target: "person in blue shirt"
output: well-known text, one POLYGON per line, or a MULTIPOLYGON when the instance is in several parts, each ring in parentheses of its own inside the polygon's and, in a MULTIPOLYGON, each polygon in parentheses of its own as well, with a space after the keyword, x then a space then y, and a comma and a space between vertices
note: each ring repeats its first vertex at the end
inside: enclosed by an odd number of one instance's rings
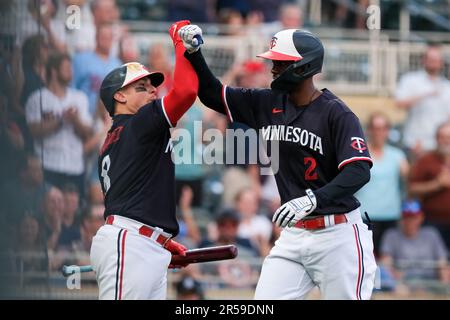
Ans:
POLYGON ((122 64, 118 57, 111 55, 111 49, 113 41, 113 33, 111 25, 107 24, 104 24, 97 27, 96 34, 96 47, 94 51, 83 52, 74 55, 73 60, 73 69, 74 73, 73 86, 82 91, 88 96, 90 114, 94 117, 99 99, 99 92, 102 81, 109 72, 114 69, 121 66, 122 64))
POLYGON ((387 143, 390 126, 389 120, 384 114, 376 112, 369 117, 367 128, 368 138, 368 145, 371 152, 373 163, 370 182, 357 192, 355 195, 361 203, 361 214, 367 213, 373 225, 374 249, 377 256, 379 252, 380 240, 385 230, 391 227, 395 227, 397 222, 400 218, 401 214, 402 186, 402 180, 407 177, 409 170, 409 165, 405 155, 402 150, 390 145, 387 143))

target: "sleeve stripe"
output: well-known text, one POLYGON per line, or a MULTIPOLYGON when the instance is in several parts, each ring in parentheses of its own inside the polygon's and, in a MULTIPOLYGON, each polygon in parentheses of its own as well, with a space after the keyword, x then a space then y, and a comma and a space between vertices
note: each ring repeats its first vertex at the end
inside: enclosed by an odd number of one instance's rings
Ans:
POLYGON ((164 99, 166 97, 164 97, 162 98, 161 99, 161 103, 163 112, 166 119, 170 127, 172 128, 174 127, 171 122, 166 112, 164 104, 164 99))
POLYGON ((226 85, 224 85, 222 91, 222 99, 224 104, 226 108, 227 115, 230 121, 233 122, 234 122, 229 108, 228 105, 226 98, 226 85))
POLYGON ((344 166, 349 163, 356 161, 367 161, 372 163, 372 159, 369 157, 353 157, 342 161, 338 166, 339 171, 343 166, 344 166))

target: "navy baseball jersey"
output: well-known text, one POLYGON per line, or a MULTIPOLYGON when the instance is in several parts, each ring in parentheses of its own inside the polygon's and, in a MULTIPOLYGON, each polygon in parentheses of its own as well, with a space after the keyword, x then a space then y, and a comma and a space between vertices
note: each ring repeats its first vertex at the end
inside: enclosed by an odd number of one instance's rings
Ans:
MULTIPOLYGON (((222 95, 228 116, 231 121, 242 122, 259 131, 270 146, 270 141, 279 141, 279 168, 275 176, 282 203, 304 195, 304 190, 310 188, 314 191, 324 186, 335 178, 343 167, 350 162, 361 160, 372 163, 361 126, 357 117, 343 102, 327 89, 322 89, 322 94, 308 105, 304 106, 294 106, 288 99, 288 95, 267 89, 255 89, 233 88, 224 86, 222 95)), ((319 203, 317 209, 310 215, 320 215, 350 212, 361 205, 353 195, 339 200, 334 200, 332 206, 324 207, 319 203)))
POLYGON ((121 114, 114 117, 112 126, 101 150, 98 163, 99 175, 105 199, 105 218, 110 215, 120 215, 154 227, 159 227, 174 236, 178 234, 179 228, 176 218, 175 209, 174 165, 171 158, 172 144, 170 132, 170 125, 163 110, 161 100, 159 99, 144 106, 134 115, 121 114))

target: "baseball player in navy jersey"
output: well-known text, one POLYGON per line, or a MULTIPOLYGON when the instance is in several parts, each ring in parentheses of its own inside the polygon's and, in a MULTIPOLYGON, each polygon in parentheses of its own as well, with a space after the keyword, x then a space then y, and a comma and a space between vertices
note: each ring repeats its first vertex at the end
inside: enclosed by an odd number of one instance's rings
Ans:
POLYGON ((324 54, 323 44, 316 36, 307 31, 291 29, 276 33, 270 43, 270 49, 258 57, 271 60, 273 79, 270 89, 255 89, 233 88, 222 84, 210 71, 195 41, 195 37, 201 34, 201 29, 193 24, 180 29, 179 33, 187 50, 185 55, 192 64, 199 77, 199 97, 206 106, 227 115, 231 121, 244 123, 261 132, 262 139, 279 142, 279 169, 275 176, 283 205, 273 214, 273 222, 284 229, 264 262, 255 293, 255 299, 303 299, 313 287, 318 286, 324 299, 369 299, 373 290, 376 267, 373 251, 372 233, 362 221, 359 209, 360 204, 353 194, 369 181, 372 162, 358 118, 340 99, 327 89, 317 90, 311 76, 321 72, 324 54))
POLYGON ((167 269, 170 263, 172 254, 184 254, 187 248, 170 239, 178 234, 179 228, 175 213, 174 165, 171 159, 172 148, 170 130, 195 101, 198 89, 198 78, 191 65, 183 55, 185 51, 177 32, 180 27, 187 25, 190 21, 181 21, 172 25, 169 31, 175 47, 176 58, 173 87, 169 93, 161 99, 157 99, 156 89, 164 80, 163 74, 158 72, 149 72, 142 64, 135 62, 126 64, 110 72, 102 82, 100 94, 103 103, 113 119, 113 123, 101 150, 98 163, 99 175, 104 195, 106 224, 98 230, 91 247, 91 263, 97 278, 100 299, 166 299, 167 269))

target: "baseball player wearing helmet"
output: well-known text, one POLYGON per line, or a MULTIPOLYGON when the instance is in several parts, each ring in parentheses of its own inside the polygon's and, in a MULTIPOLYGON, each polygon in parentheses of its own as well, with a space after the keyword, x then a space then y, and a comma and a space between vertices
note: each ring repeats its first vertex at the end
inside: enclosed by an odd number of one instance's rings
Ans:
POLYGON ((179 228, 175 213, 174 165, 171 159, 172 144, 170 130, 195 101, 198 89, 198 78, 191 65, 183 55, 185 51, 177 32, 180 27, 189 24, 189 21, 179 21, 171 26, 169 32, 175 46, 176 60, 173 87, 169 93, 161 99, 157 99, 156 89, 164 80, 163 74, 158 72, 150 72, 138 62, 128 63, 111 71, 102 82, 100 94, 103 103, 113 119, 113 123, 99 155, 98 168, 104 196, 106 224, 98 230, 91 247, 91 263, 97 278, 100 299, 166 299, 167 269, 171 260, 171 254, 183 254, 187 248, 170 239, 178 234, 179 228))
POLYGON ((369 181, 372 162, 358 118, 340 99, 327 89, 316 90, 312 76, 322 71, 324 48, 319 38, 307 31, 291 29, 276 33, 270 43, 270 50, 257 56, 273 61, 271 89, 255 89, 233 88, 222 84, 210 71, 194 39, 201 34, 201 29, 193 24, 180 29, 179 33, 187 50, 186 57, 192 64, 199 77, 199 97, 206 106, 227 115, 231 121, 242 122, 261 132, 263 140, 279 142, 279 169, 275 176, 283 205, 273 214, 273 222, 284 229, 264 262, 255 294, 255 299, 303 299, 314 286, 318 286, 324 299, 369 299, 373 289, 376 267, 373 251, 372 233, 363 222, 358 208, 360 204, 353 194, 369 181))

